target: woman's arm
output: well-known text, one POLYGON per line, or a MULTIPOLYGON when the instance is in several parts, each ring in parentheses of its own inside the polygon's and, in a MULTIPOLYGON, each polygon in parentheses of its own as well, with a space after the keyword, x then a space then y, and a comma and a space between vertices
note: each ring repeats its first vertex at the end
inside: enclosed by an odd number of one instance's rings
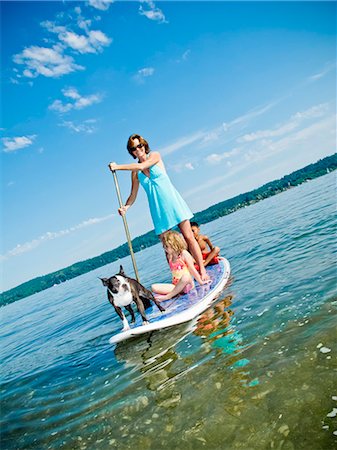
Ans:
POLYGON ((135 201, 137 197, 139 186, 139 182, 137 174, 137 172, 132 172, 131 175, 131 180, 132 184, 131 188, 131 192, 126 202, 123 206, 118 209, 119 214, 123 216, 129 208, 135 201))
POLYGON ((109 167, 111 171, 118 170, 122 170, 137 171, 147 169, 156 164, 161 160, 160 153, 158 152, 151 152, 148 156, 147 160, 139 163, 123 164, 120 165, 113 162, 109 164, 109 167))

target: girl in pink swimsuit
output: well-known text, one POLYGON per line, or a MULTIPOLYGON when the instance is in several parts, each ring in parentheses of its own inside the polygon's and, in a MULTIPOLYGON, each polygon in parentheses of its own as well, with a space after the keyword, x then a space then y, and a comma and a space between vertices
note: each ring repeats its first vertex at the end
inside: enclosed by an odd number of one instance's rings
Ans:
POLYGON ((158 301, 162 301, 170 299, 181 293, 187 293, 194 288, 194 277, 200 285, 208 283, 210 281, 203 281, 194 266, 194 261, 191 255, 187 250, 187 245, 181 234, 175 231, 169 231, 161 235, 162 244, 165 250, 168 263, 172 273, 172 283, 161 283, 152 285, 152 291, 156 294, 155 296, 158 301))

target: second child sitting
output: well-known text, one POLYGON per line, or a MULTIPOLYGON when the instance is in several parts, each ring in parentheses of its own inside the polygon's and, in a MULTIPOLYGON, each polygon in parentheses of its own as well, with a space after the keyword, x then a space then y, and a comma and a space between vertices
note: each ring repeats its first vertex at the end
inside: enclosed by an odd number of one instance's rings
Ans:
POLYGON ((161 283, 153 284, 151 288, 155 295, 155 298, 159 301, 164 301, 172 298, 182 293, 187 293, 194 288, 194 277, 200 285, 209 283, 211 280, 203 281, 194 266, 194 261, 192 255, 187 250, 187 245, 183 237, 177 231, 168 231, 161 236, 161 239, 172 274, 172 283, 161 283))
POLYGON ((219 247, 216 246, 214 247, 208 236, 200 234, 200 228, 197 222, 191 222, 191 228, 195 238, 197 241, 201 250, 204 262, 203 263, 205 267, 208 265, 218 264, 219 260, 218 258, 220 251, 219 247))

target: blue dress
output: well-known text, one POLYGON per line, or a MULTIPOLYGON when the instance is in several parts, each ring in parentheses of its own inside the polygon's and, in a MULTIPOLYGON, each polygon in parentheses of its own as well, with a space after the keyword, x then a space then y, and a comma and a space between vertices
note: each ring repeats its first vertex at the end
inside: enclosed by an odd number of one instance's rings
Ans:
POLYGON ((149 168, 150 177, 146 176, 142 171, 138 171, 138 178, 140 183, 143 187, 147 195, 152 219, 155 229, 155 233, 158 235, 172 228, 185 220, 193 218, 193 214, 183 199, 174 187, 165 171, 157 164, 155 164, 149 168))

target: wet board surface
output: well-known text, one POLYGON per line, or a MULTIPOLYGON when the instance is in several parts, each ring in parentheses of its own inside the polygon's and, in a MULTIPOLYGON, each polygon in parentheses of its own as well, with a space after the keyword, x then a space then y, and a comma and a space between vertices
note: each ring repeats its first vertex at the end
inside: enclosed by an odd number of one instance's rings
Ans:
POLYGON ((163 307, 166 309, 162 314, 155 305, 146 310, 146 315, 150 323, 146 325, 142 325, 142 320, 135 306, 134 307, 136 317, 136 321, 129 330, 123 331, 112 336, 109 340, 109 344, 117 343, 153 331, 177 325, 192 320, 204 311, 215 302, 228 281, 230 274, 230 265, 227 259, 221 258, 218 264, 206 267, 206 270, 212 281, 211 283, 200 286, 196 283, 196 287, 187 294, 162 302, 163 307))

